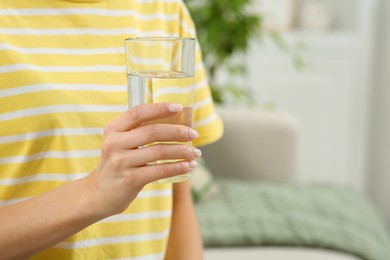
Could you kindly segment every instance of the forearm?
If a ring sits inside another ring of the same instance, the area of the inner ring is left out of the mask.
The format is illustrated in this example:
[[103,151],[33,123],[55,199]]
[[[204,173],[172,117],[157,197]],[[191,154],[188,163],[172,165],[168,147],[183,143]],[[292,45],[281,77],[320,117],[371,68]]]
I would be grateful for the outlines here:
[[85,184],[83,179],[66,184],[51,191],[26,201],[0,208],[0,250],[3,259],[24,259],[42,250],[52,246],[60,242],[103,217],[98,215],[97,212],[91,205]]
[[166,260],[175,260],[179,259],[194,260],[199,260],[203,259],[203,253],[202,242],[198,223],[195,212],[190,190],[190,182],[186,182],[174,184],[173,191],[173,208],[172,223],[166,256]]

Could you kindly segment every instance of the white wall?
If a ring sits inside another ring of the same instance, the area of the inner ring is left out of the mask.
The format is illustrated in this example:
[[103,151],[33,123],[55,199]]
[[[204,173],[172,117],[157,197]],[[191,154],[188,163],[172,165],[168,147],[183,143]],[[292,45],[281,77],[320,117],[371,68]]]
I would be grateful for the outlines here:
[[378,17],[378,30],[376,46],[376,57],[374,78],[372,86],[373,93],[372,108],[371,112],[372,117],[371,140],[371,153],[369,172],[369,190],[375,201],[382,210],[386,217],[390,225],[390,25],[390,1],[382,1]]
[[[370,76],[371,45],[373,29],[374,11],[377,0],[328,0],[335,12],[335,20],[333,28],[329,31],[317,32],[298,30],[283,33],[282,37],[293,45],[302,41],[307,47],[302,54],[307,65],[304,70],[298,72],[292,65],[290,56],[277,50],[270,44],[262,44],[254,42],[247,59],[249,76],[244,81],[253,88],[258,102],[262,106],[266,104],[274,104],[277,110],[289,113],[297,119],[302,126],[302,158],[301,168],[298,175],[298,180],[305,182],[323,182],[350,185],[366,191],[367,150],[368,108],[371,86]],[[257,0],[254,10],[259,10],[261,6],[261,0]]]
[[[379,1],[378,15],[370,16],[366,19],[361,19],[366,12],[366,7],[370,0],[359,1],[353,0],[329,0],[335,8],[336,18],[334,26],[340,31],[355,32],[366,37],[367,45],[371,45],[371,41],[367,39],[373,39],[375,52],[372,65],[363,68],[374,72],[365,92],[360,94],[360,100],[356,100],[356,93],[353,89],[358,85],[355,80],[350,82],[352,91],[347,93],[351,100],[349,106],[352,111],[348,114],[348,121],[359,121],[359,117],[363,119],[368,111],[368,122],[363,122],[367,127],[368,133],[357,134],[361,136],[368,136],[367,147],[366,140],[361,141],[364,152],[361,153],[361,157],[355,155],[350,161],[340,156],[339,164],[334,160],[327,160],[326,156],[321,156],[320,152],[330,154],[322,149],[313,153],[306,152],[307,161],[305,165],[308,170],[306,175],[312,174],[322,175],[318,172],[310,169],[320,168],[329,175],[333,172],[336,176],[342,176],[343,171],[348,172],[346,176],[353,179],[356,172],[355,168],[366,173],[364,185],[381,211],[385,215],[390,228],[390,0]],[[303,109],[299,110],[299,102],[294,103],[294,96],[290,95],[286,97],[278,95],[276,82],[286,79],[291,84],[295,83],[294,90],[305,87],[294,78],[283,77],[283,73],[288,72],[288,61],[281,63],[279,58],[272,54],[267,56],[268,52],[261,52],[261,48],[255,48],[249,55],[249,69],[252,76],[248,78],[250,84],[257,87],[260,99],[274,98],[277,104],[283,106],[289,112],[302,115],[305,122],[314,122],[319,114],[315,107],[321,105],[320,100],[311,104],[302,103]],[[263,85],[265,81],[262,77],[270,78],[275,72],[280,73],[275,77],[279,80],[271,83],[272,87],[269,92]],[[371,101],[372,109],[363,111],[359,110],[359,105],[363,99]],[[352,135],[356,135],[354,127],[348,127],[351,129],[340,140],[349,139]],[[325,77],[315,77],[316,84],[328,84]],[[332,144],[328,139],[335,139],[331,136],[322,139],[321,147],[326,147],[326,143]],[[355,78],[362,73],[354,68],[350,73],[350,77]],[[329,85],[346,84],[340,77],[336,75],[337,81]],[[254,10],[258,9],[262,1],[272,1],[270,0],[255,0]],[[372,22],[377,23],[375,36],[371,35],[375,31],[369,28]],[[360,42],[356,38],[351,41],[353,46],[358,46]],[[321,133],[310,127],[306,130],[315,134]],[[322,162],[328,162],[330,169],[324,168]],[[306,133],[307,139],[318,140],[317,135],[312,138]],[[338,58],[345,56],[348,52],[342,51]],[[327,55],[322,49],[317,52],[322,55]],[[361,58],[355,52],[351,57]],[[324,99],[323,93],[317,92],[320,97]],[[323,72],[332,73],[326,67]],[[358,8],[358,2],[365,4]],[[310,141],[310,145],[316,145],[315,142]],[[258,71],[267,71],[266,75]],[[347,39],[345,46],[350,46]],[[335,175],[326,177],[334,179]],[[349,142],[350,148],[355,146]],[[364,56],[359,62],[364,62]],[[286,86],[285,81],[281,85]],[[343,42],[342,36],[339,41]],[[310,118],[311,113],[315,115]],[[312,148],[308,146],[307,151]],[[367,163],[360,163],[367,160]],[[321,175],[315,178],[320,179]],[[372,21],[367,24],[367,20]],[[257,86],[262,84],[262,88]],[[300,101],[299,97],[295,100]],[[334,170],[338,167],[339,171]],[[282,94],[287,91],[283,90]]]

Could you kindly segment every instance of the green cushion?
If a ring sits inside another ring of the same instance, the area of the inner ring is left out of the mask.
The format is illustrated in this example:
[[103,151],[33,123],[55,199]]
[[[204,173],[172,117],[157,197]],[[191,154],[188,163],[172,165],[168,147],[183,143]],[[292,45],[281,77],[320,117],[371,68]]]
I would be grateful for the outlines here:
[[262,245],[314,247],[331,249],[353,254],[366,260],[381,260],[390,259],[390,239],[383,222],[367,198],[358,192],[350,188],[320,185],[301,185],[248,182],[225,179],[217,179],[220,190],[220,194],[213,199],[196,205],[197,213],[205,246],[249,246]]

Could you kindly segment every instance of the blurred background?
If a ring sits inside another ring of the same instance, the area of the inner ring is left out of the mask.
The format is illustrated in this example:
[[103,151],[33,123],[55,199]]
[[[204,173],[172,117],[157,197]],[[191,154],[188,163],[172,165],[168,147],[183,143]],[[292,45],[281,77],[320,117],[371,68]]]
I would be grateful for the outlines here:
[[186,0],[198,29],[198,37],[201,43],[215,100],[220,106],[237,108],[284,112],[295,118],[302,128],[302,140],[299,169],[297,177],[301,182],[315,182],[341,184],[354,187],[368,194],[390,225],[390,103],[390,55],[388,47],[390,43],[390,2],[377,0],[254,0],[204,1]]

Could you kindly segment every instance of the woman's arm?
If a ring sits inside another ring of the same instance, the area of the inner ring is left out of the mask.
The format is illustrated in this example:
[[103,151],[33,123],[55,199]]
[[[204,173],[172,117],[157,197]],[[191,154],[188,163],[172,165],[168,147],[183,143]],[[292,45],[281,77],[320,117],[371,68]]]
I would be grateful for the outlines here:
[[[148,143],[170,141],[187,142],[196,137],[197,133],[185,126],[176,125],[150,124],[144,125],[143,123],[171,116],[180,111],[180,106],[159,103],[139,106],[124,113],[105,128],[104,141],[100,163],[92,173],[81,179],[66,184],[34,198],[18,203],[0,208],[0,245],[1,259],[24,259],[44,249],[52,246],[60,242],[84,228],[104,218],[121,212],[127,208],[146,184],[157,180],[182,174],[191,171],[195,164],[191,161],[196,158],[197,153],[194,148],[186,145],[156,145],[138,149]],[[154,165],[147,165],[150,162],[176,158],[184,158],[188,160],[178,163]]]
[[1,207],[0,212],[0,249],[2,259],[24,259],[67,238],[102,218],[94,208],[92,208],[89,196],[85,188],[85,178],[69,183],[34,198],[9,206]]
[[203,252],[202,241],[198,224],[192,199],[190,185],[190,181],[174,184],[173,189],[173,210],[171,232],[169,238],[168,246],[166,254],[166,260],[175,260],[179,259],[194,260],[199,260],[203,259]]

